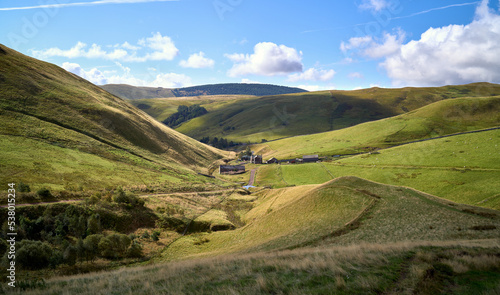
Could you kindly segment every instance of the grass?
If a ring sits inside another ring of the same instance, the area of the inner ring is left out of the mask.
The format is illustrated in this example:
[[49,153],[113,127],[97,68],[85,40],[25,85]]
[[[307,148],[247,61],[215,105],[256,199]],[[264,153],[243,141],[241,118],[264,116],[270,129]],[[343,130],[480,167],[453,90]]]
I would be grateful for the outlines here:
[[299,157],[310,154],[329,155],[357,153],[391,146],[415,140],[480,129],[499,126],[500,122],[498,115],[500,108],[500,97],[471,98],[462,98],[440,101],[402,115],[376,121],[361,124],[348,128],[317,134],[305,135],[254,145],[253,148],[256,152],[264,154],[265,158],[275,157],[279,159]]
[[[181,125],[177,130],[194,138],[200,139],[205,136],[216,137],[223,137],[238,142],[261,142],[262,139],[271,140],[287,137],[323,132],[342,129],[362,123],[390,117],[410,112],[427,105],[440,101],[452,101],[456,98],[471,97],[487,97],[500,94],[500,86],[493,84],[481,83],[431,88],[415,88],[387,89],[375,88],[351,91],[341,91],[335,90],[260,97],[241,100],[232,100],[223,106],[210,110],[209,114],[194,119]],[[157,119],[163,118],[162,109],[168,109],[178,102],[167,104],[167,99],[161,107],[148,109],[157,114]],[[437,127],[447,129],[446,125],[441,124]],[[446,115],[452,117],[457,116],[451,112]],[[459,118],[461,110],[457,109]],[[458,126],[448,126],[453,129]]]
[[[2,180],[11,182],[20,180],[35,187],[47,185],[55,189],[62,189],[69,181],[76,187],[90,188],[101,185],[109,180],[109,185],[128,183],[134,185],[142,183],[174,180],[204,182],[193,172],[203,172],[206,167],[216,160],[230,154],[205,145],[170,129],[124,101],[106,92],[100,88],[54,65],[28,57],[2,46],[2,50],[6,52],[0,60],[0,74],[2,78],[0,84],[0,129],[2,150],[8,151],[10,160],[3,154],[1,170]],[[131,172],[125,176],[127,168]]]
[[[257,182],[275,186],[292,185],[315,184],[323,183],[330,178],[353,175],[379,182],[389,184],[407,186],[444,198],[461,203],[499,209],[500,173],[498,166],[500,162],[500,156],[497,145],[500,141],[500,130],[495,130],[479,133],[467,134],[405,145],[382,150],[378,153],[361,155],[320,164],[279,165],[261,166],[265,173],[258,172],[257,177]],[[283,175],[283,180],[276,176]]]
[[418,243],[404,243],[406,244],[362,245],[342,247],[326,247],[278,252],[228,256],[122,269],[110,272],[51,279],[39,284],[32,283],[33,288],[15,289],[23,294],[118,294],[127,293],[156,294],[161,293],[182,294],[328,294],[333,292],[337,294],[477,294],[494,294],[500,287],[498,280],[498,248],[476,247],[459,243],[448,245],[441,243],[428,243],[424,246]]

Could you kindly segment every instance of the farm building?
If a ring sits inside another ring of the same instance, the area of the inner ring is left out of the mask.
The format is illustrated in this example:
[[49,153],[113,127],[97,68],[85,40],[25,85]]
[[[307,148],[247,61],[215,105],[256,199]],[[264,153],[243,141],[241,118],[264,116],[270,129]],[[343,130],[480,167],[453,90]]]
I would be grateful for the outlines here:
[[303,161],[303,163],[313,162],[317,162],[319,159],[318,155],[304,155],[302,159]]
[[245,166],[241,165],[220,165],[219,168],[219,173],[222,174],[237,174],[244,173],[245,171]]
[[277,160],[279,159],[277,159],[274,157],[271,158],[266,161],[266,164],[271,164],[280,162]]
[[262,164],[262,156],[260,155],[252,155],[250,161],[251,163],[256,164]]

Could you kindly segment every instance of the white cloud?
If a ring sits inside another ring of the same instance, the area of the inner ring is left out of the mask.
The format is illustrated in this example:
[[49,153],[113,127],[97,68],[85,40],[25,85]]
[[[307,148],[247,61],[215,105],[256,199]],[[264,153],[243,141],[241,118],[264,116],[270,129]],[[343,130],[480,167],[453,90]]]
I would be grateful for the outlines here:
[[249,79],[243,78],[240,83],[251,84],[263,84],[263,83],[256,81],[254,81]]
[[362,37],[354,37],[349,39],[348,44],[343,41],[341,42],[340,49],[344,52],[357,48],[369,46],[368,45],[373,42],[373,40],[371,36],[366,36]]
[[108,83],[106,78],[103,73],[96,68],[94,68],[88,71],[86,71],[82,68],[81,68],[79,64],[66,62],[62,64],[62,68],[89,81],[94,84],[99,85],[107,84]]
[[[158,32],[152,35],[152,37],[144,39],[139,40],[138,44],[144,46],[148,48],[153,49],[153,52],[147,54],[144,58],[146,60],[170,60],[174,59],[177,55],[179,51],[175,46],[174,42],[173,42],[169,36],[163,36]],[[137,60],[142,61],[142,57]]]
[[[87,44],[78,41],[77,44],[70,49],[64,50],[56,47],[43,50],[31,50],[32,56],[42,59],[53,57],[80,58],[101,59],[130,62],[142,62],[152,60],[156,61],[165,60],[172,60],[177,56],[179,51],[175,46],[174,42],[167,36],[163,36],[158,32],[151,37],[139,40],[138,43],[138,47],[125,41],[122,45],[105,47],[114,47],[115,49],[108,51],[102,49],[102,46],[93,43],[89,48]],[[138,50],[144,50],[148,52],[143,56],[138,56]]]
[[149,86],[155,87],[174,88],[178,88],[183,87],[192,86],[191,78],[183,74],[169,73],[163,73],[157,75],[155,80],[148,85]]
[[190,55],[187,60],[183,60],[178,64],[181,66],[187,68],[206,68],[213,67],[215,63],[214,60],[205,57],[205,54],[201,52]]
[[79,64],[66,62],[61,66],[66,70],[79,76],[97,85],[112,84],[125,84],[137,86],[158,87],[171,88],[175,88],[191,86],[192,82],[190,77],[183,74],[171,73],[158,73],[152,82],[137,78],[130,73],[131,72],[130,68],[124,66],[117,62],[116,65],[124,72],[120,75],[113,71],[102,72],[95,68],[88,71],[85,71]]
[[298,73],[290,75],[288,79],[289,81],[293,82],[302,81],[300,80],[309,81],[327,81],[333,78],[336,72],[333,70],[318,70],[314,68],[310,68],[302,73]]
[[396,86],[405,85],[426,86],[430,85],[461,84],[480,81],[499,83],[500,79],[500,21],[500,15],[488,9],[488,1],[484,0],[477,9],[474,21],[467,25],[453,25],[437,28],[431,28],[422,34],[419,40],[411,41],[401,46],[395,54],[388,56],[381,65],[387,70],[388,75]]
[[360,5],[358,6],[362,9],[371,10],[377,12],[378,12],[385,8],[389,6],[389,2],[386,0],[363,0],[363,3]]
[[235,63],[232,68],[228,71],[228,75],[232,77],[250,74],[262,75],[266,76],[283,75],[295,72],[301,72],[303,68],[302,61],[302,52],[298,52],[296,49],[288,47],[284,45],[279,45],[269,42],[263,42],[255,45],[253,54],[249,55],[237,54],[225,54],[226,57]]
[[325,88],[318,85],[299,85],[295,87],[298,87],[296,88],[304,89],[308,91],[319,91],[324,89]]
[[344,53],[355,52],[359,52],[359,54],[372,58],[381,58],[396,53],[400,48],[403,42],[405,37],[405,33],[400,30],[394,34],[384,33],[382,40],[377,40],[370,36],[358,37],[350,38],[348,42],[341,42],[340,48]]

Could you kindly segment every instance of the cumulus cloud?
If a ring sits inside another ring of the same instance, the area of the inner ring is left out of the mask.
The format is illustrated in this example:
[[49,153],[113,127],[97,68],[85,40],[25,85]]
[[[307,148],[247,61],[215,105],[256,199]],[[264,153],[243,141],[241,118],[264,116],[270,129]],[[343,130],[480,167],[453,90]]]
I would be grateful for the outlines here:
[[191,86],[192,82],[190,77],[183,74],[171,73],[160,73],[156,75],[152,81],[149,81],[137,78],[130,73],[130,69],[117,62],[116,65],[121,69],[122,73],[117,75],[116,71],[102,72],[96,68],[86,71],[79,64],[66,62],[61,66],[66,70],[83,78],[97,85],[112,84],[127,84],[137,86],[176,88]]
[[399,30],[396,34],[384,33],[382,38],[379,40],[375,39],[371,36],[357,37],[350,38],[348,42],[341,42],[340,49],[345,53],[358,53],[364,56],[372,58],[381,58],[395,53],[400,50],[402,44],[405,38],[405,34],[403,31]]
[[500,24],[500,15],[488,8],[488,1],[483,0],[476,10],[475,19],[468,25],[453,25],[437,28],[431,28],[422,34],[419,40],[414,40],[400,46],[400,49],[393,54],[388,56],[381,65],[385,68],[394,85],[412,85],[419,86],[453,84],[461,84],[480,81],[500,83]]
[[211,58],[206,58],[204,53],[200,51],[201,52],[190,55],[187,60],[183,60],[178,64],[181,66],[187,68],[208,68],[213,67],[215,63],[214,60],[210,59]]
[[333,78],[336,72],[333,70],[318,70],[314,68],[310,68],[302,73],[298,73],[290,75],[288,79],[289,81],[293,82],[302,81],[300,80],[307,81],[327,81]]
[[228,75],[232,77],[251,74],[268,76],[283,75],[289,74],[295,72],[300,72],[303,70],[302,57],[302,52],[298,52],[296,49],[288,47],[284,45],[279,45],[269,42],[264,42],[254,45],[254,54],[226,54],[225,56],[234,63],[233,67],[228,71]]
[[[101,45],[93,44],[89,47],[86,43],[79,42],[71,48],[66,50],[55,47],[43,50],[31,50],[32,56],[42,59],[53,57],[79,58],[98,59],[103,59],[116,61],[135,62],[142,62],[152,60],[156,61],[167,60],[172,60],[177,56],[179,51],[170,37],[161,35],[158,31],[151,37],[139,40],[137,45],[133,45],[127,42],[120,45],[111,46],[107,46],[115,49],[107,50],[103,49]],[[146,55],[138,56],[140,50],[146,51]]]
[[86,71],[78,64],[74,63],[64,62],[62,66],[65,70],[81,77],[89,81],[94,84],[101,85],[106,84],[107,80],[103,73],[96,68],[94,68],[88,71]]

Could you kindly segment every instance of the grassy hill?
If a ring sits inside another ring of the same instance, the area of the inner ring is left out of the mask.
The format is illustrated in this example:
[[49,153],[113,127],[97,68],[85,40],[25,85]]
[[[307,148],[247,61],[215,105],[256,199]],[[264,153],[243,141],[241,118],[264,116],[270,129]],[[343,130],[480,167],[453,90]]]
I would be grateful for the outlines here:
[[382,150],[378,153],[361,155],[328,162],[296,165],[264,165],[259,168],[256,181],[257,185],[280,187],[295,185],[317,184],[336,177],[353,175],[383,183],[408,186],[456,202],[498,209],[500,209],[500,170],[498,164],[500,160],[498,149],[500,142],[500,129],[485,132],[460,135],[428,141],[409,144]]
[[185,97],[211,95],[250,95],[254,96],[275,95],[293,93],[307,92],[306,90],[298,88],[266,84],[234,83],[222,83],[179,88],[167,89],[160,87],[138,87],[121,84],[111,84],[100,86],[105,90],[115,95],[124,99],[145,99],[156,98],[179,97]]
[[223,152],[200,143],[165,126],[121,99],[86,81],[54,65],[25,56],[0,44],[0,143],[2,152],[0,156],[1,182],[22,181],[36,187],[45,186],[60,190],[72,187],[94,188],[108,185],[143,184],[167,181],[179,182],[199,179],[192,170],[202,171],[215,160],[224,156]]
[[341,129],[362,123],[390,117],[406,113],[438,101],[461,97],[488,97],[494,95],[500,95],[500,85],[484,83],[430,88],[412,88],[390,89],[374,88],[351,91],[342,91],[336,90],[261,97],[242,101],[235,101],[206,115],[192,120],[181,125],[177,130],[194,138],[200,139],[204,136],[216,137],[223,137],[235,141],[261,142],[262,139],[271,140],[299,135],[309,134]]
[[381,120],[361,124],[348,128],[323,133],[292,137],[257,145],[252,148],[258,153],[264,154],[264,158],[276,157],[286,159],[311,154],[328,155],[358,153],[391,146],[420,139],[430,138],[449,134],[486,128],[500,126],[500,95],[491,97],[472,97],[443,100],[401,115]]
[[[401,294],[402,290],[425,294],[448,293],[467,294],[498,289],[498,236],[500,232],[500,217],[497,211],[456,204],[407,188],[380,184],[353,177],[342,177],[323,184],[261,191],[252,197],[238,197],[240,201],[253,203],[253,209],[241,213],[245,224],[234,230],[202,233],[181,237],[163,251],[163,259],[182,259],[182,262],[123,269],[115,272],[83,275],[48,280],[45,286],[31,291],[33,295],[40,292],[59,294],[66,292],[86,294],[103,294],[113,291],[127,292],[132,290],[147,294],[170,291],[193,294],[230,293],[260,294],[264,293],[311,294],[335,291],[340,294]],[[482,277],[478,284],[470,284],[469,280]],[[219,219],[221,214],[211,214]]]
[[192,105],[197,104],[205,108],[210,112],[227,107],[229,105],[234,103],[241,102],[248,99],[255,98],[254,96],[244,95],[202,95],[204,96],[180,97],[156,98],[154,99],[134,99],[128,100],[131,104],[142,110],[157,120],[161,122],[176,112],[179,105],[191,106]]

